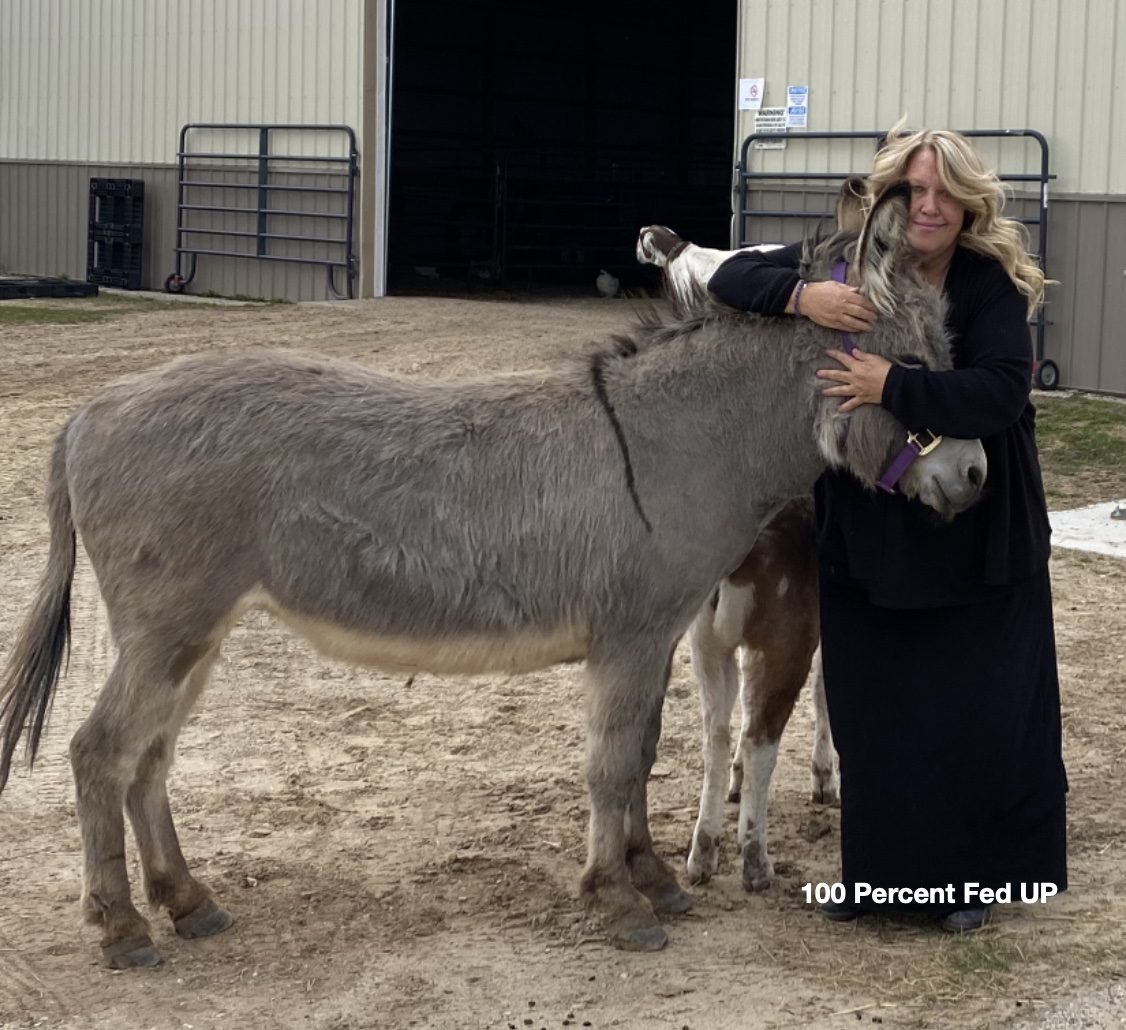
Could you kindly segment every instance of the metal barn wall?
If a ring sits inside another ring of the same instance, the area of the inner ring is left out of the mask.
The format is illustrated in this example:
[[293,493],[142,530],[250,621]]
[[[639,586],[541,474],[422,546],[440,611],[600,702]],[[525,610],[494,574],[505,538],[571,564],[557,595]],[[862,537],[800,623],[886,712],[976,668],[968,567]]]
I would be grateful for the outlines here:
[[[185,122],[337,123],[350,125],[360,135],[364,125],[364,19],[376,5],[367,0],[5,0],[0,5],[0,267],[12,271],[85,277],[87,179],[92,175],[141,178],[146,181],[146,285],[157,289],[171,268],[176,196],[175,164],[179,130]],[[308,300],[328,296],[324,270],[310,266],[202,257],[192,291]]]
[[[1062,283],[1048,290],[1046,355],[1060,363],[1063,385],[1126,393],[1126,341],[1123,336],[1126,205],[1126,9],[1120,0],[740,0],[739,77],[765,77],[764,106],[785,106],[787,85],[807,85],[809,131],[884,130],[905,115],[909,125],[966,129],[1031,128],[1045,135],[1052,150],[1047,274]],[[863,171],[872,159],[870,142],[828,144],[813,141],[779,150],[752,150],[753,168],[762,171]],[[979,142],[985,161],[1008,172],[1039,172],[1039,149],[1033,145],[1012,140]],[[754,112],[738,112],[735,151],[754,129]]]

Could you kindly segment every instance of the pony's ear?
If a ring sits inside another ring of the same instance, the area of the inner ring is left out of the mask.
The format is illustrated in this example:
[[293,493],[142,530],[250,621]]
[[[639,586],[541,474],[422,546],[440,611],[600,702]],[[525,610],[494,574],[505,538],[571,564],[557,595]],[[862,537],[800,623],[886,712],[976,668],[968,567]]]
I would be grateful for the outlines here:
[[860,291],[869,298],[882,314],[890,314],[895,309],[894,274],[903,262],[911,259],[907,236],[911,194],[908,183],[898,183],[885,190],[870,210],[862,228],[857,247],[857,267]]

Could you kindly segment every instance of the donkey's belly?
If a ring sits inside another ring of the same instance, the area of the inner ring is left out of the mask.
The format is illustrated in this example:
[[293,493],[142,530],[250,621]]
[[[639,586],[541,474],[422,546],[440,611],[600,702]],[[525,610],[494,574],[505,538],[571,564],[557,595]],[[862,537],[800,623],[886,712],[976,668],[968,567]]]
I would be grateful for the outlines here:
[[325,656],[389,671],[415,672],[420,671],[438,674],[475,674],[495,672],[519,673],[584,659],[587,647],[586,634],[576,627],[561,627],[548,631],[521,632],[506,636],[452,633],[441,636],[396,636],[373,634],[342,627],[331,622],[303,615],[283,607],[266,591],[256,590],[244,598],[238,607],[241,613],[256,607],[268,610]]

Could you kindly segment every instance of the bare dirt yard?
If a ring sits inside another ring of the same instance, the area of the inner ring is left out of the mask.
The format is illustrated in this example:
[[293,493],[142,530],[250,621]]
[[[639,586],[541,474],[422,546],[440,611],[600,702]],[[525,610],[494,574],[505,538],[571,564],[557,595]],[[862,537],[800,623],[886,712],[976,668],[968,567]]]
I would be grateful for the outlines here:
[[[670,923],[670,945],[659,954],[626,954],[608,948],[581,913],[576,892],[586,846],[581,671],[569,666],[520,677],[406,680],[323,660],[264,616],[251,616],[231,635],[209,692],[183,733],[169,788],[189,862],[235,914],[235,926],[215,939],[180,942],[162,917],[153,922],[166,962],[154,970],[111,973],[99,965],[96,931],[79,923],[80,856],[66,748],[106,674],[111,647],[89,570],[81,564],[76,585],[74,650],[35,772],[19,766],[0,802],[0,1026],[72,1028],[498,1028],[620,1027],[646,1029],[1059,1026],[1068,1001],[1119,990],[1126,952],[1126,562],[1061,551],[1053,558],[1070,796],[1071,891],[1046,906],[1006,906],[987,931],[956,940],[924,922],[828,924],[804,902],[802,885],[838,877],[839,813],[809,802],[810,705],[804,694],[786,735],[772,796],[771,836],[780,876],[764,894],[743,893],[729,835],[715,882],[696,891],[696,911]],[[0,659],[5,658],[47,549],[41,486],[49,443],[68,413],[103,382],[180,354],[228,347],[302,347],[424,377],[536,366],[628,324],[631,306],[621,300],[481,301],[399,298],[327,305],[212,307],[103,300],[86,306],[97,322],[0,326]],[[651,800],[657,846],[679,865],[687,854],[702,768],[695,687],[683,648],[675,662]]]

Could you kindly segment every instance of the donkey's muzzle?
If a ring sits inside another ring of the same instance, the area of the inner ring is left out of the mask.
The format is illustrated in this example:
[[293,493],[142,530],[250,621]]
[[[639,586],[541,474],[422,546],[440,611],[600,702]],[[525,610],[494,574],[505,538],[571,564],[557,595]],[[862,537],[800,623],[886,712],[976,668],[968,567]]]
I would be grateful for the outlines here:
[[953,516],[971,507],[979,501],[983,493],[987,477],[987,463],[984,450],[977,441],[973,441],[973,446],[967,447],[955,465],[956,473],[953,477],[938,476],[938,485],[949,504],[949,515]]
[[902,484],[905,494],[914,495],[948,520],[971,507],[981,499],[987,476],[987,462],[983,447],[978,440],[960,440],[947,437],[937,446],[920,455],[903,477]]

